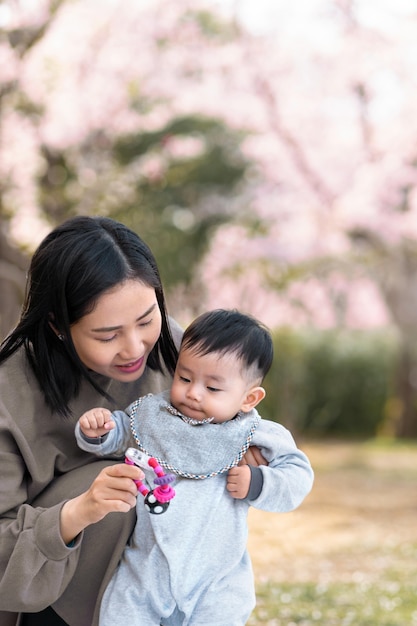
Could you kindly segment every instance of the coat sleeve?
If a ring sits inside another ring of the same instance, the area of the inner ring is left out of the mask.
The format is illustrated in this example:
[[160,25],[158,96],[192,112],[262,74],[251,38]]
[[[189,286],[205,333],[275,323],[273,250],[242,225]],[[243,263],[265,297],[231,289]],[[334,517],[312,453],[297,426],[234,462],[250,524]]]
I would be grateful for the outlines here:
[[59,526],[60,505],[46,509],[24,505],[20,508],[16,519],[9,521],[1,519],[1,560],[2,574],[0,586],[0,608],[9,611],[38,611],[53,603],[62,593],[73,576],[78,560],[78,545],[70,549],[64,545],[56,530]]
[[256,432],[252,444],[258,446],[268,462],[268,466],[260,466],[263,480],[263,486],[260,494],[255,500],[249,500],[250,505],[259,509],[272,512],[290,512],[299,506],[311,490],[314,479],[314,474],[309,460],[305,454],[297,448],[296,444],[290,432],[280,424],[268,421],[263,419]]
[[[89,462],[55,477],[44,489],[36,487],[37,495],[33,497],[34,483],[30,472],[36,460],[30,456],[30,448],[25,441],[19,439],[18,427],[14,428],[4,410],[0,410],[0,463],[2,479],[0,483],[0,611],[21,612],[36,612],[56,603],[58,599],[73,614],[75,609],[87,615],[74,623],[90,623],[100,586],[113,558],[117,561],[134,525],[134,516],[113,514],[82,532],[71,547],[65,545],[60,534],[60,514],[63,504],[68,500],[86,491],[101,470],[116,460],[91,458]],[[74,596],[83,597],[83,601],[72,607]],[[120,546],[114,545],[120,536]],[[68,589],[74,590],[70,595]]]
[[[67,547],[61,539],[59,518],[61,508],[65,501],[87,490],[99,472],[115,460],[95,459],[87,465],[75,469],[56,478],[30,505],[24,502],[26,497],[25,478],[19,455],[11,452],[4,456],[4,441],[0,435],[0,453],[3,475],[0,490],[0,611],[23,612],[35,612],[52,605],[60,608],[60,614],[67,616],[68,623],[93,623],[92,618],[103,581],[115,567],[135,523],[134,508],[129,515],[115,514],[107,516],[100,522],[89,527],[79,535],[72,547]],[[7,455],[7,464],[2,463]],[[73,603],[76,596],[79,600]]]
[[49,508],[39,505],[34,501],[31,505],[27,504],[28,496],[26,468],[10,433],[4,427],[0,417],[0,458],[2,479],[0,483],[0,610],[9,611],[38,611],[50,604],[59,597],[74,573],[77,564],[81,535],[72,548],[66,547],[60,535],[60,511],[65,501],[57,501]]

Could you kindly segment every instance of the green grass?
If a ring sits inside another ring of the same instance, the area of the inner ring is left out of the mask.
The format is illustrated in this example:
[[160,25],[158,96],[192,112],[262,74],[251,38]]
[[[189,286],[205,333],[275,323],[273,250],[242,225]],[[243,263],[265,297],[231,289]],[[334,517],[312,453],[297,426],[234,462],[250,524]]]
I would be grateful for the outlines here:
[[404,571],[383,571],[378,582],[371,583],[363,581],[348,583],[315,584],[311,583],[277,584],[269,583],[257,586],[257,606],[246,626],[412,626],[417,625],[417,599],[415,577]]
[[417,626],[417,509],[415,491],[417,476],[417,442],[394,442],[381,439],[369,442],[320,442],[307,446],[316,474],[315,487],[306,502],[293,517],[263,517],[259,514],[253,517],[253,526],[260,538],[258,546],[279,534],[287,538],[286,550],[281,551],[279,542],[270,541],[271,559],[256,559],[256,550],[252,555],[255,560],[257,605],[246,626]]

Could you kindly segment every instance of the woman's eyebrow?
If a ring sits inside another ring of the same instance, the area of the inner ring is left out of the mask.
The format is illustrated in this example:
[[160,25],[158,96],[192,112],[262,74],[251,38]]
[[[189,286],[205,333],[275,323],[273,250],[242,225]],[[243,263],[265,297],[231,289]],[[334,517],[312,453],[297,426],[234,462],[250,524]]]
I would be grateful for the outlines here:
[[[94,332],[107,332],[111,331],[118,330],[123,327],[120,324],[119,326],[103,327],[91,329],[93,333]],[[143,319],[149,315],[157,306],[157,302],[150,307],[140,316],[135,320],[137,322]]]

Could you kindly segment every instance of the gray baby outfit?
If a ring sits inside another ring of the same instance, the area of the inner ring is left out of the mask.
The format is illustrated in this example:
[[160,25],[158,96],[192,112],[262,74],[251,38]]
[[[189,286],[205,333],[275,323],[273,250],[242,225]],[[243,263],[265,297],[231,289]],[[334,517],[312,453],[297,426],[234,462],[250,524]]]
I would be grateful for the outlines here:
[[[297,507],[311,490],[314,473],[305,454],[298,449],[289,431],[279,424],[261,419],[256,409],[246,413],[240,413],[233,420],[217,424],[211,423],[192,425],[169,402],[169,391],[161,394],[145,396],[129,406],[126,412],[118,411],[112,413],[117,426],[103,438],[85,441],[77,425],[77,441],[83,449],[101,455],[123,455],[129,446],[136,446],[148,455],[156,458],[165,471],[177,475],[174,487],[176,494],[163,514],[153,515],[146,510],[141,493],[137,500],[137,523],[129,545],[125,549],[121,562],[104,594],[100,615],[100,626],[114,626],[122,623],[137,626],[244,626],[255,605],[254,579],[247,549],[247,515],[249,506],[272,512],[287,512]],[[238,463],[249,445],[257,446],[268,462],[268,466],[260,466],[262,488],[255,499],[233,499],[226,489],[227,470]],[[150,469],[145,471],[149,488],[154,489],[155,473]]]

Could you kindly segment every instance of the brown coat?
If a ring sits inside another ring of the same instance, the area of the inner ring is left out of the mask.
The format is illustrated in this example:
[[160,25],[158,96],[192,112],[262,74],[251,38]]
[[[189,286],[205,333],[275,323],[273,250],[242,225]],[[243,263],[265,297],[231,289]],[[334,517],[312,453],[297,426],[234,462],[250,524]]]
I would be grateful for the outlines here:
[[[72,403],[73,417],[65,419],[50,412],[25,357],[24,350],[20,350],[0,367],[0,463],[1,471],[0,492],[0,622],[2,626],[13,626],[18,623],[18,612],[37,612],[50,605],[71,626],[92,626],[97,624],[99,599],[118,561],[135,523],[135,512],[110,514],[100,522],[87,528],[77,539],[75,546],[70,548],[63,543],[59,530],[59,517],[61,508],[65,501],[85,491],[104,465],[115,462],[96,458],[80,450],[75,442],[74,429],[78,417],[89,408],[109,405],[90,385],[84,384],[77,399]],[[100,377],[100,383],[116,401],[117,408],[125,408],[136,398],[147,393],[156,393],[170,386],[170,378],[147,369],[141,379],[131,384],[122,383]],[[181,335],[180,327],[174,327],[174,334],[177,345]]]

